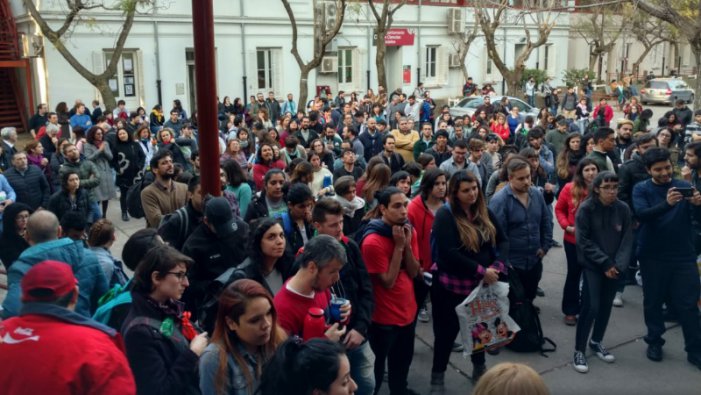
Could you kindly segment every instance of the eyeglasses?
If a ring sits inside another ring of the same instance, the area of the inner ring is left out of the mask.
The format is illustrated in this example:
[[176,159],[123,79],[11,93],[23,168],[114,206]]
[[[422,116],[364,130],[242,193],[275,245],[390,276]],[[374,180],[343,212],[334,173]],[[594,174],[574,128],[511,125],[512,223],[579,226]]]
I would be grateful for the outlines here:
[[168,272],[165,274],[171,274],[175,276],[176,276],[179,281],[183,281],[186,277],[187,279],[188,272]]

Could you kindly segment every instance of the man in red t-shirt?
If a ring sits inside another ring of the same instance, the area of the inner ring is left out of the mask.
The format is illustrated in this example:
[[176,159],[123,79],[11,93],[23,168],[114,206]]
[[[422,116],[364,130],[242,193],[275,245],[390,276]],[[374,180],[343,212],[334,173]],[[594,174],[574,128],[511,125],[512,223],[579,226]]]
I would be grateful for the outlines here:
[[407,388],[407,378],[414,351],[415,320],[417,309],[414,293],[413,278],[419,273],[418,244],[415,230],[409,225],[407,207],[409,201],[405,194],[395,187],[387,187],[381,191],[378,197],[378,204],[382,217],[371,221],[366,227],[361,244],[361,252],[371,278],[376,303],[372,318],[372,322],[368,333],[371,347],[376,356],[375,365],[376,394],[383,380],[385,361],[388,360],[388,381],[391,394],[413,394],[414,392]]
[[[301,255],[300,269],[285,283],[280,291],[275,295],[274,303],[277,314],[277,323],[290,335],[303,336],[304,323],[310,308],[318,308],[327,311],[331,297],[329,288],[339,280],[339,273],[346,261],[346,254],[344,249],[333,237],[326,235],[318,235],[307,242]],[[326,330],[325,336],[332,341],[339,341],[347,329],[339,329],[340,323],[336,322]],[[341,313],[342,323],[350,315],[351,307],[349,303],[341,307]]]

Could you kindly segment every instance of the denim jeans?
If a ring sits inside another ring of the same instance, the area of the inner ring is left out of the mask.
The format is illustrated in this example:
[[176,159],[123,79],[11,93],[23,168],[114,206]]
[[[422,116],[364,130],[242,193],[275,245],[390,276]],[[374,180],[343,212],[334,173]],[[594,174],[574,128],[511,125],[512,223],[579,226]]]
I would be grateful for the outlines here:
[[372,395],[375,388],[375,379],[374,370],[375,356],[371,349],[368,341],[366,341],[356,348],[351,350],[347,350],[346,354],[349,360],[351,371],[351,376],[356,383],[358,387],[354,394],[361,395]]
[[102,211],[100,206],[100,202],[94,201],[96,202],[90,202],[88,216],[88,224],[91,224],[102,218]]

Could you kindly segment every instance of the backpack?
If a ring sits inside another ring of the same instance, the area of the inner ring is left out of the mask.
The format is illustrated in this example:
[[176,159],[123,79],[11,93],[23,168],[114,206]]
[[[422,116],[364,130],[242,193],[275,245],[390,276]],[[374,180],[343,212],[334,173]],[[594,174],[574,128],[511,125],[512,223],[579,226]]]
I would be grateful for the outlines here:
[[144,173],[142,172],[135,180],[133,185],[128,188],[126,201],[128,216],[139,219],[145,216],[141,199],[141,191],[154,181],[154,175],[150,172]]
[[207,286],[204,297],[196,319],[199,326],[208,333],[213,333],[218,307],[219,297],[224,288],[231,282],[232,277],[235,272],[251,265],[250,259],[246,259],[241,265],[234,267],[228,269],[220,275]]
[[[557,345],[552,340],[544,336],[540,320],[535,308],[530,300],[525,297],[525,292],[517,273],[512,267],[509,267],[509,299],[510,305],[509,314],[520,327],[521,329],[516,335],[513,341],[506,346],[513,351],[518,352],[539,352],[542,356],[547,357],[546,353],[556,351]],[[546,347],[546,343],[550,343],[551,347]]]
[[158,228],[158,233],[163,237],[163,231],[167,224],[168,224],[172,221],[178,220],[179,224],[179,228],[177,240],[175,243],[173,243],[176,248],[181,249],[186,240],[189,235],[189,216],[187,212],[187,206],[184,206],[169,214],[165,215],[162,219],[160,224]]
[[[113,309],[117,306],[132,303],[132,296],[130,290],[131,279],[129,282],[123,285],[116,284],[98,300],[98,307],[92,318],[96,321],[106,325],[109,325]],[[122,328],[113,328],[119,331]]]

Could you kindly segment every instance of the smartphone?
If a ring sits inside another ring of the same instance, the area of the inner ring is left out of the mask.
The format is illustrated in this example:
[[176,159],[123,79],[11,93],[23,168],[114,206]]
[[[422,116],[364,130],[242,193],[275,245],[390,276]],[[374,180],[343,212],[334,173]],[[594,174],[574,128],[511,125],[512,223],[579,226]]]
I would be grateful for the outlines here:
[[686,188],[676,188],[675,190],[682,194],[683,197],[688,198],[693,197],[694,191],[694,189],[690,187]]

